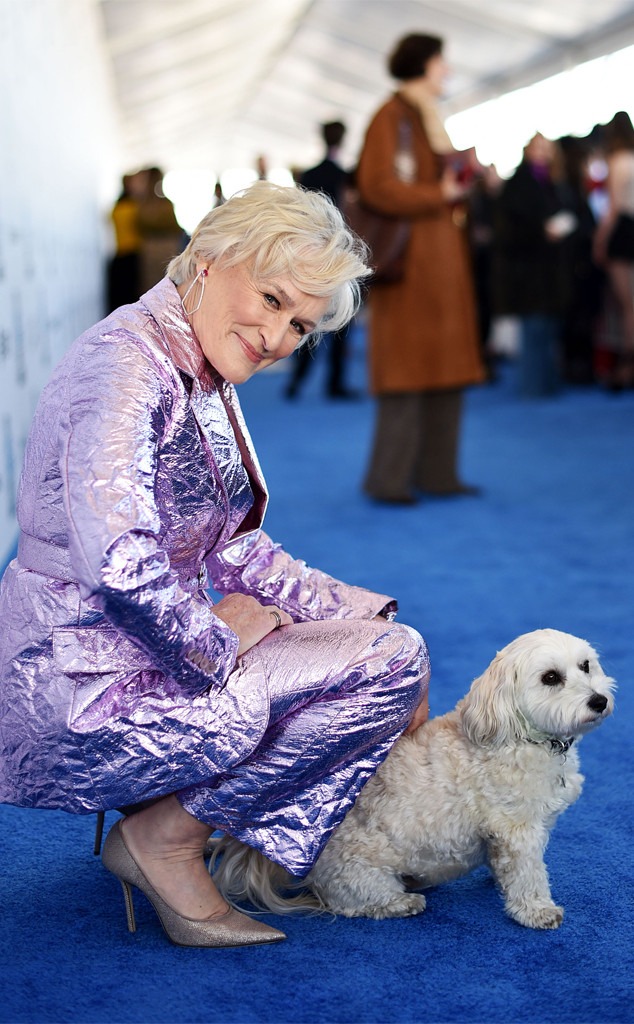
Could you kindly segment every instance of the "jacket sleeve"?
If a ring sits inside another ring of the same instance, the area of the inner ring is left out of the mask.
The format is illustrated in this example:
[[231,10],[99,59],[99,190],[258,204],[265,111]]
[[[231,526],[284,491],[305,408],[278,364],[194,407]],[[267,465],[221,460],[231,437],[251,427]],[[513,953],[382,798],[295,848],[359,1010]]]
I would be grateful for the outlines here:
[[60,459],[69,529],[69,553],[83,599],[150,656],[152,663],[175,679],[185,692],[195,694],[211,686],[222,687],[236,662],[238,638],[213,612],[213,606],[204,593],[191,593],[182,587],[162,543],[163,528],[155,492],[159,444],[168,430],[177,384],[169,369],[144,350],[143,344],[120,330],[88,344],[81,362],[68,386],[67,422],[62,422]]
[[445,207],[439,180],[418,180],[410,183],[399,180],[396,173],[395,164],[399,133],[398,122],[387,108],[382,108],[368,127],[357,170],[357,184],[362,200],[386,215],[397,217],[416,217],[440,213]]
[[277,544],[272,541],[264,531],[258,530],[227,545],[222,551],[212,554],[206,561],[215,588],[222,593],[238,592],[255,596],[264,604],[273,604],[285,610],[296,622],[330,619],[369,619],[379,614],[391,619],[397,612],[397,602],[386,595],[376,594],[363,588],[346,584],[319,570],[308,567],[303,561],[294,559]]

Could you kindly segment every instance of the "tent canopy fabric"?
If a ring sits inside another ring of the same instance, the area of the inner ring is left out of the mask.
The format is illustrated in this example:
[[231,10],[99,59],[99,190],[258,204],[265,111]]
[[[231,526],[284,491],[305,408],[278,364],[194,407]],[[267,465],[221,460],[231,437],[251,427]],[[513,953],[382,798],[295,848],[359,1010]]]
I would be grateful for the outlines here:
[[399,37],[414,30],[442,36],[451,72],[443,111],[448,115],[634,43],[634,4],[629,0],[570,0],[557,4],[546,0],[280,0],[99,0],[120,112],[124,152],[129,167],[155,164],[174,169],[252,166],[262,153],[271,166],[305,167],[320,157],[319,123],[338,118],[349,127],[343,156],[354,158],[371,112],[393,86],[385,68],[386,55]]

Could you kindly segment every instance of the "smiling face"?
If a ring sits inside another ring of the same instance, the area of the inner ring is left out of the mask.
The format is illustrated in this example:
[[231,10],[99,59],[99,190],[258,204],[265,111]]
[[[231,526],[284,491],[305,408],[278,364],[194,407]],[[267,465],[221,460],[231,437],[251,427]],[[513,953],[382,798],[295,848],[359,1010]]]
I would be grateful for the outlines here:
[[[199,309],[189,318],[206,359],[224,379],[233,384],[243,383],[257,372],[290,355],[305,336],[313,331],[327,310],[329,302],[327,298],[311,296],[299,290],[288,275],[256,281],[245,263],[230,267],[210,263],[208,267],[204,296]],[[181,285],[178,290],[182,298],[188,285]]]

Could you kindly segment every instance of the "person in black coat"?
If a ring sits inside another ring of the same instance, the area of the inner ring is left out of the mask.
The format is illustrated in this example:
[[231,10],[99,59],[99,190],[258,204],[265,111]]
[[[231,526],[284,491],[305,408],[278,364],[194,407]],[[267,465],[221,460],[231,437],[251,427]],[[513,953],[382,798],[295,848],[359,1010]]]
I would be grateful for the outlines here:
[[605,295],[605,272],[594,257],[593,249],[597,228],[597,221],[588,198],[588,173],[587,168],[590,152],[590,139],[566,136],[559,140],[564,162],[566,179],[573,204],[573,210],[578,220],[578,228],[571,237],[569,245],[571,260],[571,291],[570,302],[565,313],[562,335],[563,363],[566,380],[574,384],[590,384],[596,381],[594,362],[595,356],[595,337]]
[[495,230],[494,285],[496,314],[518,317],[520,325],[520,351],[518,363],[518,385],[521,395],[531,397],[555,393],[561,384],[561,334],[563,319],[570,301],[572,283],[571,240],[578,228],[573,199],[565,183],[559,151],[556,144],[537,133],[526,146],[522,162],[503,187],[497,204]]
[[[302,173],[298,182],[304,188],[325,193],[339,209],[342,205],[343,194],[349,175],[339,163],[336,158],[345,134],[345,125],[339,121],[327,122],[321,126],[322,135],[326,148],[325,157],[320,163]],[[341,330],[331,333],[324,340],[328,358],[328,373],[326,381],[326,397],[338,399],[355,397],[355,393],[347,388],[344,383],[345,362],[350,324]],[[287,398],[297,398],[300,387],[314,363],[314,350],[308,342],[302,346],[293,354],[291,374],[285,393]]]

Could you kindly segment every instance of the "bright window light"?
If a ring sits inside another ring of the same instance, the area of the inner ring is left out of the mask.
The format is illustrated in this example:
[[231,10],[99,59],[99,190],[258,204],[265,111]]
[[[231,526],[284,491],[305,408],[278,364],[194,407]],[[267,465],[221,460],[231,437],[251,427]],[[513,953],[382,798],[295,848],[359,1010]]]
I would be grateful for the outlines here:
[[[206,213],[212,208],[215,184],[218,179],[214,172],[195,170],[176,170],[166,173],[163,182],[164,192],[174,204],[176,218],[185,231],[190,235]],[[219,174],[223,194],[226,199],[255,180],[257,176],[253,168],[230,168]],[[290,186],[294,184],[292,174],[287,168],[270,168],[267,175],[270,181],[283,186]]]
[[163,189],[167,197],[173,202],[175,215],[180,225],[190,235],[202,218],[212,206],[215,185],[217,180],[216,174],[212,171],[188,170],[173,170],[165,174],[163,181]]
[[587,62],[526,88],[520,89],[449,117],[445,125],[456,148],[463,149],[475,146],[478,158],[484,165],[494,164],[501,176],[508,176],[522,159],[523,147],[537,131],[552,139],[567,135],[586,136],[596,124],[606,124],[617,110],[626,109],[634,119],[634,93],[630,87],[634,47],[629,47],[616,53]]

